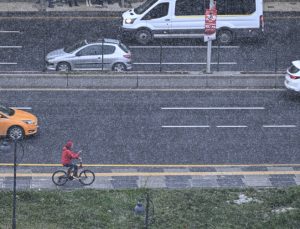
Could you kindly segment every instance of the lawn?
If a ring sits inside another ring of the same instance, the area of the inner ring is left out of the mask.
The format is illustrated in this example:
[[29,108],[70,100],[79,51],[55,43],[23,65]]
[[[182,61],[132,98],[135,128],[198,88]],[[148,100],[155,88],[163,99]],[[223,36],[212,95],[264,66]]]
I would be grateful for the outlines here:
[[[103,190],[94,190],[90,189],[69,191],[21,191],[17,193],[17,228],[55,229],[60,228],[106,228],[121,229],[144,228],[144,215],[135,215],[133,210],[137,202],[148,191],[154,207],[150,204],[150,211],[149,228],[174,229],[197,228],[279,228],[300,228],[300,187],[278,189],[191,189],[179,190],[157,189]],[[0,191],[0,228],[11,228],[12,208],[12,191]],[[246,198],[244,203],[235,203],[242,200],[242,193]],[[154,218],[151,216],[154,208]]]

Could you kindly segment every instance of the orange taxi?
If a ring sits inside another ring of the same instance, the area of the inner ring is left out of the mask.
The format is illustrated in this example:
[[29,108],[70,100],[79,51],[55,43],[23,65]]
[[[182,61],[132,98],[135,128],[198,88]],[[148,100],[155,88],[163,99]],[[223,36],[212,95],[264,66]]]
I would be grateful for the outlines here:
[[32,135],[37,133],[38,127],[38,120],[36,116],[32,114],[22,110],[10,108],[2,105],[0,103],[0,136],[6,136],[16,140],[22,139],[26,136]]

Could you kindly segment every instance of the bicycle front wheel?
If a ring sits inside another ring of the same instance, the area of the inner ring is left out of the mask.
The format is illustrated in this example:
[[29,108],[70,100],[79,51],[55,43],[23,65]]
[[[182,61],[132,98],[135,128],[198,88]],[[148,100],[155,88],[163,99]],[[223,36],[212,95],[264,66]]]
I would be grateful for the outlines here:
[[68,180],[67,173],[63,170],[59,170],[55,172],[54,172],[52,176],[52,180],[55,185],[60,186],[64,185]]
[[90,185],[94,182],[95,178],[95,174],[91,171],[89,170],[83,170],[79,175],[79,182],[84,185]]

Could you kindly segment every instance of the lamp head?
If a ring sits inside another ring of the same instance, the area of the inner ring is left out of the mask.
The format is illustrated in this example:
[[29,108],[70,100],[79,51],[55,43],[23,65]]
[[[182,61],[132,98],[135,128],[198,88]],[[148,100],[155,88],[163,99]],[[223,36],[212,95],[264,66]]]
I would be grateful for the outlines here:
[[138,215],[140,215],[144,214],[145,210],[145,209],[141,201],[138,201],[138,202],[135,207],[134,209],[134,213]]

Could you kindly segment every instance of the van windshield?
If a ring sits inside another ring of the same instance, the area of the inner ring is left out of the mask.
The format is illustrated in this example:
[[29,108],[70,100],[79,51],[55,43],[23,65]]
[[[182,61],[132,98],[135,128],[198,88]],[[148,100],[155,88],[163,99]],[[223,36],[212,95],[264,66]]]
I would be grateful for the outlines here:
[[134,9],[134,12],[137,14],[141,14],[143,13],[150,7],[159,0],[147,0],[147,1],[143,3],[143,4],[138,7]]

